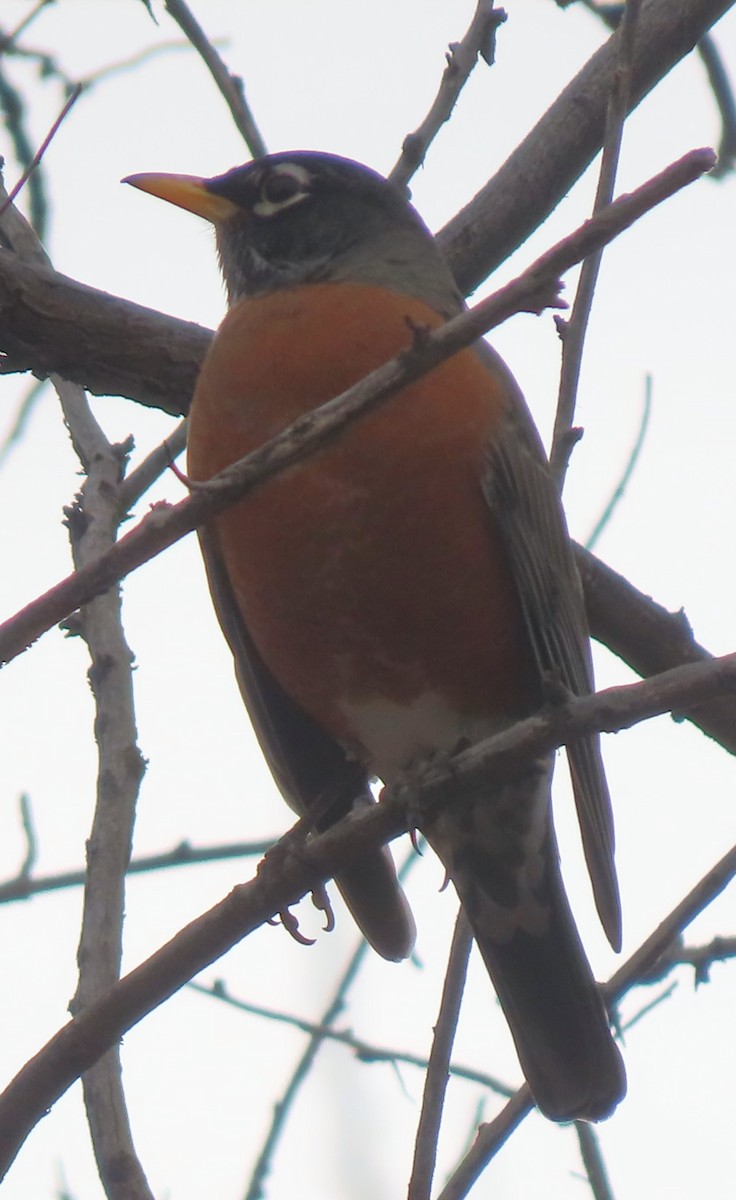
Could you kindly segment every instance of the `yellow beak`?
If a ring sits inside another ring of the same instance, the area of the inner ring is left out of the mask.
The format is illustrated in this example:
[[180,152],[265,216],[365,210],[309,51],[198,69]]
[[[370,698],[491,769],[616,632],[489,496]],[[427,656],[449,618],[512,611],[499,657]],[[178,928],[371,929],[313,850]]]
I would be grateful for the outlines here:
[[122,181],[217,224],[242,211],[236,204],[208,190],[208,180],[194,176],[158,173],[143,173],[126,177]]

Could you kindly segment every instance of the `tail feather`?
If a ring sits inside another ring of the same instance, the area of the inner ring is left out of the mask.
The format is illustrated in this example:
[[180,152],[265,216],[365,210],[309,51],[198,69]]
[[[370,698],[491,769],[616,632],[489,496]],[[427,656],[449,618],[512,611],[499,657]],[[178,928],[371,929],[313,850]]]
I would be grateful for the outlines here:
[[401,961],[410,955],[414,945],[416,930],[411,910],[396,875],[392,857],[387,848],[365,854],[337,876],[335,881],[354,919],[371,947],[383,957],[391,961]]
[[[598,1120],[608,1117],[626,1092],[626,1078],[621,1056],[613,1039],[606,1010],[577,933],[556,865],[552,872],[548,928],[539,935],[518,930],[507,943],[499,943],[471,918],[480,950],[507,1018],[523,1070],[539,1109],[551,1120],[566,1121],[575,1119]],[[460,895],[465,890],[461,878],[456,882]]]
[[552,1121],[599,1120],[610,1114],[627,1090],[622,1059],[611,1033],[608,1017],[572,917],[562,880],[550,806],[550,764],[545,761],[523,778],[495,789],[493,796],[476,797],[440,813],[424,831],[445,866],[464,907],[511,1030],[522,1067],[538,1107]]

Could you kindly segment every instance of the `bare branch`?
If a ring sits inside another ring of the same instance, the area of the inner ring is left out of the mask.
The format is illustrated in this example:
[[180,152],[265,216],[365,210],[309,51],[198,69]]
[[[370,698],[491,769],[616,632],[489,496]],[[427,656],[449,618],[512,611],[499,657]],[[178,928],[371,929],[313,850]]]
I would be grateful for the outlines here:
[[[275,837],[260,841],[229,843],[207,847],[197,847],[185,842],[167,852],[140,857],[129,862],[126,874],[130,875],[186,866],[247,857],[262,857],[275,842]],[[22,869],[16,877],[0,884],[0,904],[26,900],[35,895],[84,885],[86,874],[83,870],[70,871],[37,878],[24,874]]]
[[438,1196],[436,1200],[463,1200],[490,1161],[532,1109],[533,1103],[528,1085],[524,1084],[516,1093],[493,1120],[480,1126],[475,1141]]
[[267,149],[245,97],[245,93],[242,79],[232,74],[227,67],[184,0],[165,0],[166,10],[179,26],[207,67],[221,94],[225,100],[235,124],[254,159],[267,154]]
[[[595,290],[602,259],[602,250],[598,250],[586,258],[582,265],[571,316],[568,322],[557,317],[557,328],[562,340],[562,363],[550,459],[550,464],[561,493],[575,440],[572,435],[583,350]],[[631,81],[636,31],[642,0],[627,0],[618,34],[618,63],[613,76],[607,111],[602,158],[593,209],[594,214],[612,202],[625,121],[630,105]]]
[[594,1200],[615,1200],[610,1184],[606,1167],[597,1133],[592,1125],[583,1121],[575,1121],[575,1130],[577,1135],[582,1159],[590,1189]]
[[119,488],[118,497],[121,513],[126,513],[185,449],[187,437],[187,423],[183,420],[160,445],[152,450],[140,464],[126,475]]
[[[91,655],[89,677],[95,702],[95,733],[99,759],[95,812],[87,850],[87,867],[82,928],[78,950],[79,982],[70,1010],[78,1014],[107,991],[120,976],[125,876],[130,858],[137,797],[145,766],[137,745],[131,672],[132,656],[122,631],[120,589],[111,589],[84,608],[78,627]],[[66,511],[75,564],[82,567],[114,543],[119,517],[117,491],[122,471],[122,448],[110,446],[92,413],[80,386],[52,377],[72,439],[87,477],[75,505]],[[154,1200],[134,1147],[123,1088],[119,1049],[115,1045],[85,1073],[82,1080],[86,1111],[100,1177],[109,1200]]]
[[736,873],[736,847],[732,847],[667,916],[650,936],[614,974],[605,985],[605,992],[610,1004],[616,1003],[634,983],[649,978],[652,970],[667,952],[668,947],[704,908],[714,900],[731,881]]
[[[642,677],[650,677],[679,665],[712,661],[712,655],[695,640],[684,611],[672,613],[637,589],[617,572],[576,544],[574,548],[577,566],[583,583],[588,621],[592,637],[604,644]],[[724,696],[689,710],[685,717],[731,753],[736,753],[736,708],[732,696]]]
[[192,322],[178,320],[79,283],[39,264],[20,263],[16,255],[0,248],[0,349],[6,356],[0,360],[1,373],[32,370],[41,376],[53,371],[99,395],[118,394],[179,417],[187,411],[200,366],[214,334]]
[[[602,147],[608,101],[619,58],[618,31],[602,46],[561,93],[534,128],[485,187],[438,233],[438,239],[464,295],[471,292],[534,231],[559,203]],[[630,102],[632,110],[681,58],[690,52],[710,26],[729,8],[734,0],[651,0],[644,5],[638,25]]]
[[38,843],[30,798],[28,794],[24,792],[19,796],[19,807],[22,827],[26,843],[26,852],[19,873],[19,879],[25,882],[29,879],[38,856]]
[[20,20],[12,32],[0,40],[0,54],[8,52],[13,46],[22,33],[25,32],[45,7],[54,2],[54,0],[37,0],[36,5],[23,17]]
[[19,179],[9,194],[0,205],[0,219],[4,215],[30,177],[37,168],[47,149],[70,110],[82,92],[82,84],[77,84],[72,90],[61,110],[31,160],[27,165]]
[[435,1167],[437,1147],[450,1065],[451,1053],[464,992],[469,957],[473,942],[473,936],[467,917],[461,907],[457,917],[440,1005],[424,1087],[422,1107],[417,1132],[411,1176],[408,1189],[408,1200],[429,1200]]
[[[622,1038],[643,1019],[658,1008],[670,998],[675,992],[678,986],[677,982],[673,982],[653,999],[643,1005],[629,1018],[619,1026]],[[646,978],[642,978],[639,982],[645,986],[647,982]],[[675,941],[680,942],[679,937]]]
[[714,178],[721,178],[733,171],[736,160],[736,103],[730,79],[714,39],[706,34],[698,44],[698,51],[706,68],[711,88],[717,103],[722,123],[722,130],[718,150],[718,162],[712,174]]
[[736,957],[736,937],[716,936],[709,944],[694,946],[683,946],[679,940],[673,941],[648,972],[640,978],[640,982],[645,985],[653,985],[662,981],[677,967],[684,965],[694,968],[695,982],[696,987],[710,981],[710,972],[714,962],[723,962]]
[[493,42],[497,28],[507,18],[503,10],[493,10],[493,0],[477,0],[476,8],[470,24],[461,41],[450,45],[447,61],[438,92],[428,113],[419,127],[405,138],[400,156],[388,177],[398,188],[405,188],[412,177],[423,163],[430,145],[444,123],[449,120],[462,90],[480,56],[489,66],[493,61]]
[[[82,929],[78,953],[79,982],[71,1010],[79,1012],[106,992],[120,977],[125,872],[129,862],[137,794],[145,767],[136,742],[130,654],[122,629],[120,590],[114,588],[85,606],[77,628],[87,645],[91,661],[89,678],[96,706],[95,732],[99,757],[96,808],[89,842]],[[87,478],[74,505],[66,511],[74,562],[78,568],[113,546],[119,519],[117,490],[122,472],[123,451],[111,446],[93,415],[82,388],[55,375],[51,377],[75,448]],[[133,1144],[123,1089],[118,1046],[111,1047],[83,1076],[85,1104],[101,1181],[110,1200],[154,1200]],[[16,253],[40,260],[46,255],[32,230],[7,198],[0,208],[3,235]],[[51,133],[33,163],[37,164]]]
[[[385,1047],[381,1047],[358,1038],[351,1031],[338,1029],[333,1025],[308,1021],[293,1014],[240,1000],[229,993],[221,981],[217,981],[209,988],[194,981],[190,981],[185,987],[200,994],[222,1002],[245,1013],[285,1024],[309,1034],[343,1045],[354,1053],[362,1063],[389,1063],[393,1065],[409,1065],[425,1071],[430,1064],[427,1057]],[[452,1076],[467,1082],[478,1084],[507,1098],[515,1094],[515,1090],[496,1077],[452,1061],[447,1068]]]
[[[310,1031],[310,1039],[294,1070],[278,1103],[275,1107],[273,1117],[249,1181],[245,1200],[261,1200],[263,1182],[269,1171],[280,1138],[301,1086],[307,1077],[315,1059],[335,1021],[344,1007],[349,991],[356,979],[368,951],[368,944],[362,940],[349,962],[316,1028]],[[412,869],[417,857],[412,849],[398,873],[399,880],[403,881]]]
[[652,377],[648,373],[645,378],[644,397],[641,419],[636,438],[623,472],[601,515],[596,522],[591,533],[585,543],[586,550],[592,551],[609,523],[616,509],[622,500],[639,458],[648,431],[652,402]]

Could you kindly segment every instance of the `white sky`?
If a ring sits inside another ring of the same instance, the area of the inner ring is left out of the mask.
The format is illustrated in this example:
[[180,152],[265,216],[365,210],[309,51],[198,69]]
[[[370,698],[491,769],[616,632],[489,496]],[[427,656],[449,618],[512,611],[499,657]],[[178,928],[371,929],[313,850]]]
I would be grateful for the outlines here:
[[[616,482],[639,423],[646,371],[654,376],[654,413],[638,472],[597,550],[607,562],[672,609],[684,607],[701,642],[717,653],[733,649],[735,483],[734,180],[697,184],[648,217],[607,252],[587,345],[579,418],[587,430],[570,475],[566,504],[574,536],[585,537]],[[87,283],[211,327],[221,318],[224,303],[208,229],[194,218],[118,185],[122,176],[145,169],[215,174],[247,158],[222,102],[194,54],[179,50],[105,82],[79,102],[45,157],[55,217],[49,247],[56,268]],[[390,170],[405,134],[419,123],[436,91],[446,45],[465,32],[472,0],[376,0],[370,5],[288,0],[201,0],[194,9],[240,75],[270,149],[326,148]],[[254,747],[190,537],[125,584],[125,627],[139,665],[135,679],[140,745],[149,762],[137,826],[136,853],[277,834],[290,820]],[[184,991],[125,1038],[123,1058],[136,1142],[155,1194],[175,1200],[241,1196],[275,1101],[303,1045],[303,1036]],[[732,1197],[735,968],[716,965],[710,985],[693,993],[691,973],[679,972],[677,993],[626,1038],[630,1096],[600,1132],[616,1196],[630,1200]],[[604,742],[617,819],[627,953],[735,840],[734,765],[692,728],[663,718]],[[2,673],[0,720],[6,735],[0,771],[0,877],[13,876],[24,854],[16,796],[29,791],[39,835],[39,875],[80,865],[93,802],[95,760],[84,647],[54,631]],[[479,68],[413,186],[415,202],[431,226],[437,228],[485,181],[606,35],[583,9],[560,12],[550,0],[524,0],[501,32],[495,69]],[[318,1200],[404,1194],[422,1077],[412,1069],[359,1065],[341,1047],[326,1047],[292,1115],[268,1192],[269,1200]],[[0,473],[2,614],[10,613],[69,571],[69,555],[60,513],[80,483],[54,395],[46,390],[23,443]],[[6,983],[0,992],[0,1078],[7,1078],[62,1024],[73,989],[81,894],[69,892],[6,907],[0,915]],[[455,907],[429,854],[415,870],[409,890],[418,917],[421,969],[370,960],[342,1022],[365,1039],[422,1053],[428,1048]],[[306,951],[270,927],[234,950],[204,980],[225,977],[233,995],[311,1017],[325,1004],[356,936],[340,908],[337,932]],[[158,29],[135,0],[65,0],[42,14],[26,41],[54,53],[71,77],[83,77],[178,34],[162,12]],[[636,185],[693,146],[718,143],[718,123],[701,64],[691,56],[628,123],[619,187]],[[251,864],[230,863],[131,880],[127,897],[126,964],[132,966],[251,872]],[[7,1200],[52,1197],[62,1175],[76,1200],[100,1197],[76,1086],[32,1135],[3,1187]],[[533,1116],[505,1148],[473,1195],[565,1199],[584,1195],[574,1134]],[[513,368],[546,436],[556,396],[557,340],[550,318],[516,317],[492,339]],[[483,971],[474,961],[458,1042],[457,1059],[518,1082],[512,1047]],[[562,770],[557,801],[567,876],[596,972],[603,978],[616,964],[595,924],[575,842]],[[94,406],[110,437],[134,435],[140,456],[170,429],[170,420],[126,402],[101,399]],[[595,178],[589,173],[537,235],[497,275],[500,283],[588,213]],[[463,1150],[484,1096],[477,1087],[451,1085],[438,1179]],[[60,105],[59,89],[15,60],[5,68],[27,95],[33,139],[40,142]],[[687,932],[689,942],[735,932],[736,907],[732,888]],[[716,31],[721,51],[736,73],[736,19],[732,13]],[[603,651],[597,656],[600,685],[629,679],[627,669]],[[4,380],[0,423],[9,423],[26,382]],[[11,29],[32,5],[6,0],[0,19]],[[169,473],[155,493],[176,500],[183,490]],[[623,1007],[629,1016],[652,997],[639,991]],[[2,132],[9,184],[16,178],[10,145]]]

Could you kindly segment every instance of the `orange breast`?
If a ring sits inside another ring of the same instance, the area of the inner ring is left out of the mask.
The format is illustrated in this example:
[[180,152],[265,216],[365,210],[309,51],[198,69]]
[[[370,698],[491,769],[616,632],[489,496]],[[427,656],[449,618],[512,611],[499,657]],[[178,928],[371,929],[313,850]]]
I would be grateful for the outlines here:
[[[481,493],[484,448],[498,431],[504,399],[500,384],[472,351],[464,351],[348,429],[336,443],[270,481],[216,520],[216,529],[240,611],[266,663],[288,693],[342,741],[361,745],[361,731],[350,713],[386,699],[409,708],[430,694],[460,713],[492,720],[512,717],[528,709],[531,669],[507,556]],[[188,470],[194,479],[206,479],[274,435],[294,418],[333,397],[411,343],[407,320],[435,327],[441,320],[421,302],[374,287],[325,283],[241,301],[226,317],[203,367],[192,406]]]

